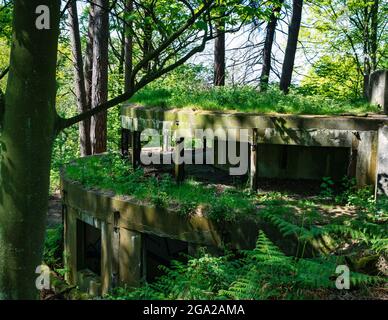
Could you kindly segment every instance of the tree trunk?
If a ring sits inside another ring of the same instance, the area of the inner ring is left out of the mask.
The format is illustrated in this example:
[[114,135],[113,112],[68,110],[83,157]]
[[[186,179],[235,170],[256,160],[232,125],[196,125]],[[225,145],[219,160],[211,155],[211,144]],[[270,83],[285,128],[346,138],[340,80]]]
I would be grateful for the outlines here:
[[[109,0],[95,0],[94,17],[93,55],[92,95],[92,109],[108,100],[108,70],[109,20]],[[91,118],[91,135],[92,153],[95,154],[105,152],[107,147],[107,112],[103,112]]]
[[374,0],[374,2],[371,9],[371,41],[371,62],[372,72],[376,71],[377,67],[377,61],[378,41],[378,20],[379,4],[379,0]]
[[293,11],[288,33],[288,38],[285,56],[282,69],[282,73],[280,83],[280,89],[285,93],[289,93],[289,88],[291,84],[293,70],[294,68],[295,58],[298,40],[301,22],[302,14],[303,0],[293,0]]
[[[125,63],[125,23],[122,24],[124,25],[117,27],[121,29],[117,32],[120,32],[120,52],[118,58],[118,73],[120,80],[122,79],[125,83],[125,69],[124,71]],[[123,91],[119,90],[120,94],[124,92]]]
[[378,35],[378,20],[379,0],[374,0],[370,7],[370,12],[368,6],[364,10],[365,17],[364,26],[364,77],[364,98],[369,99],[369,89],[370,75],[375,71],[377,67],[377,63]]
[[260,78],[260,91],[266,91],[268,87],[271,68],[271,59],[273,43],[277,25],[278,19],[278,15],[280,12],[284,0],[280,0],[278,5],[275,6],[271,15],[270,20],[267,25],[265,42],[263,50],[262,58],[263,62],[261,75]]
[[[75,85],[77,101],[78,112],[82,113],[90,109],[88,105],[87,106],[86,93],[85,80],[83,68],[83,63],[81,43],[80,35],[78,18],[77,5],[75,1],[72,1],[69,6],[69,19],[71,40],[74,65]],[[80,150],[81,157],[86,156],[91,154],[90,133],[90,119],[84,121],[79,124]]]
[[[125,64],[125,87],[124,91],[128,90],[128,89],[131,85],[130,79],[133,67],[133,40],[131,34],[132,30],[130,22],[126,21],[124,30],[125,36],[125,60],[124,58]],[[126,1],[125,13],[131,13],[133,10],[133,0],[123,0]]]
[[[85,82],[86,100],[86,104],[89,109],[91,108],[92,94],[92,90],[93,60],[93,56],[94,22],[94,6],[91,2],[89,9],[88,35],[87,39],[86,48],[85,59],[84,70]],[[90,138],[90,132],[89,134],[89,140]]]
[[225,62],[225,32],[224,30],[225,26],[225,22],[219,22],[217,26],[216,32],[217,36],[215,39],[214,54],[214,86],[225,86],[225,75],[226,71]]
[[369,8],[370,7],[366,6],[363,8],[364,12],[364,19],[363,28],[364,26],[363,35],[363,46],[364,68],[364,73],[363,92],[364,98],[368,99],[369,93],[368,95],[369,87],[369,80],[371,72],[370,50],[370,35],[369,31],[370,23],[370,15]]
[[[41,264],[48,204],[50,161],[56,116],[55,110],[57,45],[59,33],[60,0],[14,0],[13,35],[9,73],[1,136],[0,213],[0,299],[35,299],[38,295],[35,284],[37,266]],[[50,8],[50,29],[38,29],[35,24],[38,16],[35,12],[38,5],[44,5]]]

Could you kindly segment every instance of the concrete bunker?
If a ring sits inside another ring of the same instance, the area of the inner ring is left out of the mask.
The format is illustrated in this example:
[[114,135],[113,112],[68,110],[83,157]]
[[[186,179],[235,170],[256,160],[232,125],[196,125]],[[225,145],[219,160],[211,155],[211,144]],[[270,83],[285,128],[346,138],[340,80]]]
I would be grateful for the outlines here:
[[[136,201],[130,195],[119,197],[108,191],[84,188],[80,183],[68,180],[62,175],[62,189],[65,212],[65,261],[68,271],[66,276],[67,281],[94,295],[106,294],[111,288],[124,285],[137,287],[144,281],[152,281],[158,274],[156,266],[177,258],[183,253],[195,254],[200,246],[216,251],[227,244],[236,249],[245,249],[254,247],[259,230],[263,230],[278,239],[277,245],[293,253],[297,245],[289,239],[282,237],[259,220],[247,216],[234,223],[212,221],[201,215],[182,217],[172,209],[164,209]],[[248,141],[237,141],[248,145],[249,170],[248,177],[252,188],[257,189],[259,178],[285,176],[292,179],[320,179],[323,175],[339,179],[344,175],[354,177],[359,186],[374,184],[378,195],[388,195],[387,183],[383,178],[387,176],[386,163],[387,129],[388,119],[382,116],[360,117],[267,116],[251,114],[200,112],[182,110],[174,111],[163,111],[138,107],[123,107],[122,114],[123,129],[122,154],[131,157],[133,166],[139,166],[142,148],[140,138],[142,130],[152,128],[162,133],[165,141],[166,132],[172,132],[178,127],[187,129],[228,127],[249,129]],[[204,155],[210,149],[216,149],[219,141],[213,140],[198,145]],[[193,152],[184,148],[172,148],[168,144],[161,148],[173,158],[177,152]],[[185,163],[174,166],[174,174],[178,181],[184,178]],[[177,143],[184,143],[184,138]]]
[[[150,204],[139,202],[129,196],[120,197],[103,190],[88,189],[77,182],[71,181],[62,176],[62,187],[64,211],[65,263],[67,269],[66,280],[71,284],[76,285],[82,290],[94,295],[99,295],[108,293],[110,289],[119,286],[139,286],[144,281],[151,281],[160,274],[157,269],[158,264],[168,265],[171,259],[185,259],[185,254],[195,255],[201,247],[206,247],[213,252],[222,247],[227,243],[234,249],[246,249],[254,247],[260,227],[260,222],[252,217],[248,217],[236,222],[215,222],[201,215],[183,216],[171,209],[158,208]],[[293,251],[297,247],[289,247],[289,240],[285,239],[284,243]],[[91,255],[86,251],[92,245]],[[101,255],[96,257],[95,253],[100,251]]]

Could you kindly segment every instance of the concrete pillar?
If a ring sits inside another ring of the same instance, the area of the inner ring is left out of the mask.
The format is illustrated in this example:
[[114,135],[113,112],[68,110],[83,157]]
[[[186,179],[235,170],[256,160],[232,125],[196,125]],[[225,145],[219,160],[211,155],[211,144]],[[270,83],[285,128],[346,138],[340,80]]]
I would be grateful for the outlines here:
[[121,130],[121,155],[124,157],[128,157],[129,151],[129,144],[130,130],[123,128]]
[[203,139],[203,159],[202,163],[205,164],[207,164],[207,140],[205,136]]
[[121,284],[125,284],[129,286],[138,287],[140,283],[142,275],[142,266],[143,254],[142,250],[143,244],[143,239],[142,234],[138,232],[120,228],[120,234],[119,257],[119,278]]
[[357,178],[357,166],[358,154],[358,150],[360,139],[360,137],[358,133],[354,133],[352,139],[352,146],[350,150],[350,157],[347,172],[349,178]]
[[384,126],[379,129],[378,136],[378,141],[377,170],[376,193],[376,198],[382,197],[384,196],[388,197],[388,126]]
[[374,131],[363,131],[365,132],[354,133],[357,137],[358,141],[357,151],[356,156],[357,156],[356,165],[356,178],[357,186],[361,187],[368,185],[374,185],[376,182],[377,151],[377,133]]
[[250,159],[250,186],[253,191],[256,191],[258,187],[257,178],[258,178],[257,165],[257,144],[258,130],[253,128],[252,132],[252,136],[250,146],[251,146]]
[[119,264],[120,254],[119,256],[120,250],[120,230],[119,226],[120,212],[116,211],[113,215],[114,215],[114,219],[112,237],[111,242],[112,240],[112,268],[111,272],[112,282],[112,288],[118,287],[119,283]]
[[65,275],[65,280],[71,285],[76,285],[77,277],[77,215],[75,211],[71,207],[67,207],[66,213],[64,218],[64,261],[67,271]]
[[370,103],[380,105],[383,109],[385,114],[388,114],[388,70],[378,70],[370,75],[369,86],[369,90],[368,94]]
[[178,183],[183,182],[185,175],[184,153],[184,137],[177,137],[176,145],[175,148],[174,152],[175,156],[174,167],[174,174],[175,178]]
[[140,131],[133,131],[131,136],[132,144],[131,142],[132,148],[132,165],[134,169],[138,168],[140,165],[141,145],[141,135]]
[[163,152],[167,152],[170,151],[170,132],[168,130],[164,130],[162,134],[162,150]]
[[101,290],[102,295],[107,294],[111,288],[112,284],[112,242],[111,242],[113,231],[113,226],[105,222],[101,222]]

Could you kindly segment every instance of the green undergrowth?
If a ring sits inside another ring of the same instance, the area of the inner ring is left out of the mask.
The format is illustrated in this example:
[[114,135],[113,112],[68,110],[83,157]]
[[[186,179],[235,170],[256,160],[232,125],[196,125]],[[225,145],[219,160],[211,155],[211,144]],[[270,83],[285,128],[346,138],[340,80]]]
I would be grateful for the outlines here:
[[249,87],[224,87],[212,88],[196,86],[187,86],[174,88],[146,87],[135,95],[130,101],[137,104],[153,107],[160,107],[165,109],[176,108],[187,108],[211,110],[232,110],[246,112],[272,113],[330,115],[349,114],[362,115],[368,113],[375,113],[380,111],[378,106],[371,105],[364,101],[360,100],[356,101],[340,100],[316,95],[312,96],[306,96],[295,92],[285,95],[278,89],[272,88],[267,92],[260,92],[253,88]]
[[232,220],[237,216],[252,213],[254,209],[253,200],[253,196],[248,192],[242,189],[220,187],[202,184],[192,179],[187,180],[178,186],[170,175],[166,174],[159,176],[145,176],[142,169],[133,171],[129,163],[116,154],[103,155],[105,156],[91,157],[77,160],[66,167],[66,176],[72,180],[78,181],[87,187],[96,187],[113,191],[118,195],[129,195],[138,200],[147,202],[152,205],[159,207],[168,207],[174,209],[183,215],[188,215],[193,213],[197,210],[203,210],[210,218],[217,219]]
[[51,270],[60,271],[63,267],[63,225],[58,225],[58,226],[46,229],[46,233],[43,257],[43,263],[51,268]]
[[[237,256],[231,253],[218,257],[204,253],[200,258],[190,258],[187,263],[173,261],[171,267],[160,267],[166,273],[151,284],[145,284],[139,288],[118,288],[105,298],[115,300],[147,299],[160,300],[183,299],[195,300],[206,299],[212,300],[241,299],[247,300],[282,299],[319,299],[330,298],[330,295],[340,295],[341,291],[336,289],[336,281],[341,273],[336,266],[346,264],[344,257],[329,256],[311,259],[297,259],[283,254],[281,250],[272,243],[265,234],[260,232],[255,249],[242,252]],[[368,295],[367,291],[371,288],[382,285],[384,278],[351,271],[349,277],[349,289]]]

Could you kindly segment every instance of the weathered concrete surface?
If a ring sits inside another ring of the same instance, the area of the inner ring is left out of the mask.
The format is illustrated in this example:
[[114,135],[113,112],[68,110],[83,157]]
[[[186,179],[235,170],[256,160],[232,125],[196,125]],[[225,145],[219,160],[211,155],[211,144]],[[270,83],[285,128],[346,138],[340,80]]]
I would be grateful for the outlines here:
[[380,128],[379,132],[378,141],[378,159],[377,180],[377,186],[376,191],[377,197],[388,196],[388,126],[383,126],[385,127]]
[[270,128],[282,131],[290,129],[298,129],[302,130],[315,129],[349,130],[362,131],[377,131],[379,126],[388,122],[388,117],[377,115],[369,115],[368,117],[346,116],[299,115],[271,114],[247,113],[227,111],[210,111],[186,109],[181,109],[163,110],[159,108],[151,108],[129,104],[130,105],[123,105],[121,110],[122,120],[122,127],[130,130],[141,131],[145,129],[168,130],[176,130],[178,127],[182,129],[205,129],[207,128],[215,130],[219,128],[230,129],[263,129]]
[[388,70],[378,70],[371,74],[369,82],[369,99],[372,104],[376,104],[380,105],[383,109],[385,114],[388,114]]

